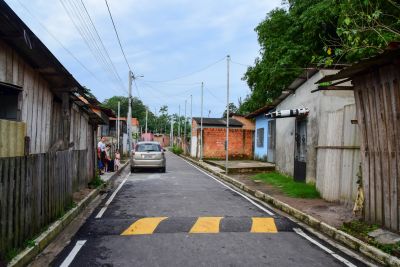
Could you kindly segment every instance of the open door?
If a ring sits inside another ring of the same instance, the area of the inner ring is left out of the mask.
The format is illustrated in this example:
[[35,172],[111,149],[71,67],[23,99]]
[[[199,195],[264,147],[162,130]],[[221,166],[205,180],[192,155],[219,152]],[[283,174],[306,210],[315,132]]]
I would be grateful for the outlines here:
[[294,171],[294,180],[297,181],[303,181],[303,183],[306,179],[306,166],[307,144],[307,120],[298,118],[297,120],[296,118],[295,140],[295,144]]

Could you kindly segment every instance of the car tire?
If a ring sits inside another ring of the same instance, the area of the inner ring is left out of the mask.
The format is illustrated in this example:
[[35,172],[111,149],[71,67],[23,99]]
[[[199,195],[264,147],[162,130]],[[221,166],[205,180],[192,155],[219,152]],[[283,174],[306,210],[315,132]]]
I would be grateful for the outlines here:
[[130,167],[130,172],[133,173],[135,172],[135,168],[134,167]]
[[161,168],[161,172],[164,173],[166,172],[166,167],[162,167],[164,168]]

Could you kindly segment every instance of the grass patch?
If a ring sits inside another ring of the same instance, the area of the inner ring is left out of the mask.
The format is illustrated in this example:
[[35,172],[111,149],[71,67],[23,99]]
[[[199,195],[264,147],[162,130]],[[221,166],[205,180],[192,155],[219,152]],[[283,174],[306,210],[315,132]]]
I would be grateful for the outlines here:
[[92,189],[97,188],[104,185],[105,182],[101,179],[99,174],[98,172],[100,171],[96,170],[96,174],[94,178],[92,180],[88,185],[88,187]]
[[316,188],[314,184],[310,184],[299,182],[294,181],[292,177],[286,176],[280,173],[276,172],[271,172],[269,173],[264,173],[258,174],[252,177],[253,180],[260,180],[266,183],[274,186],[279,188],[284,194],[290,197],[299,198],[310,198],[308,199],[320,198],[320,195]]
[[368,236],[368,233],[373,231],[379,228],[379,226],[375,224],[369,224],[361,220],[355,220],[343,223],[343,224],[339,229],[377,248],[387,253],[400,258],[400,242],[393,244],[381,244],[374,240],[374,238]]

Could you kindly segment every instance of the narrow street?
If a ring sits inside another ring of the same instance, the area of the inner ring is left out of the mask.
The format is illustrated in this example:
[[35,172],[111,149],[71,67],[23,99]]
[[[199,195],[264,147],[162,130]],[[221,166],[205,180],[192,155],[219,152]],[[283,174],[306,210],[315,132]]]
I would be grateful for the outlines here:
[[[52,266],[103,266],[284,266],[363,266],[363,264],[343,254],[310,234],[288,219],[238,193],[175,155],[167,153],[167,173],[149,172],[142,172],[131,174],[126,171],[122,174],[121,183],[93,213],[64,250],[58,255]],[[315,241],[324,247],[316,246]]]

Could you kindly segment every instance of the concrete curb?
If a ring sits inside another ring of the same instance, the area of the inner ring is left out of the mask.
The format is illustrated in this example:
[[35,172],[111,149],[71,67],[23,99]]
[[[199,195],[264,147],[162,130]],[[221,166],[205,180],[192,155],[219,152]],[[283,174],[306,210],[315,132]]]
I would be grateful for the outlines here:
[[[7,266],[10,267],[20,267],[28,265],[31,261],[51,243],[64,228],[84,210],[84,208],[98,196],[102,188],[97,188],[92,191],[82,200],[77,204],[77,206],[68,211],[65,215],[50,225],[47,230],[42,233],[34,240],[35,244],[33,247],[26,248],[10,261]],[[112,183],[129,163],[128,160],[107,182],[107,184]]]
[[271,196],[260,191],[249,188],[248,186],[227,175],[220,173],[214,171],[205,164],[183,155],[179,155],[184,159],[189,161],[206,170],[221,179],[229,183],[253,196],[262,201],[267,203],[288,214],[318,231],[349,248],[358,252],[364,256],[384,265],[400,267],[400,259],[390,255],[354,237],[311,216]]

